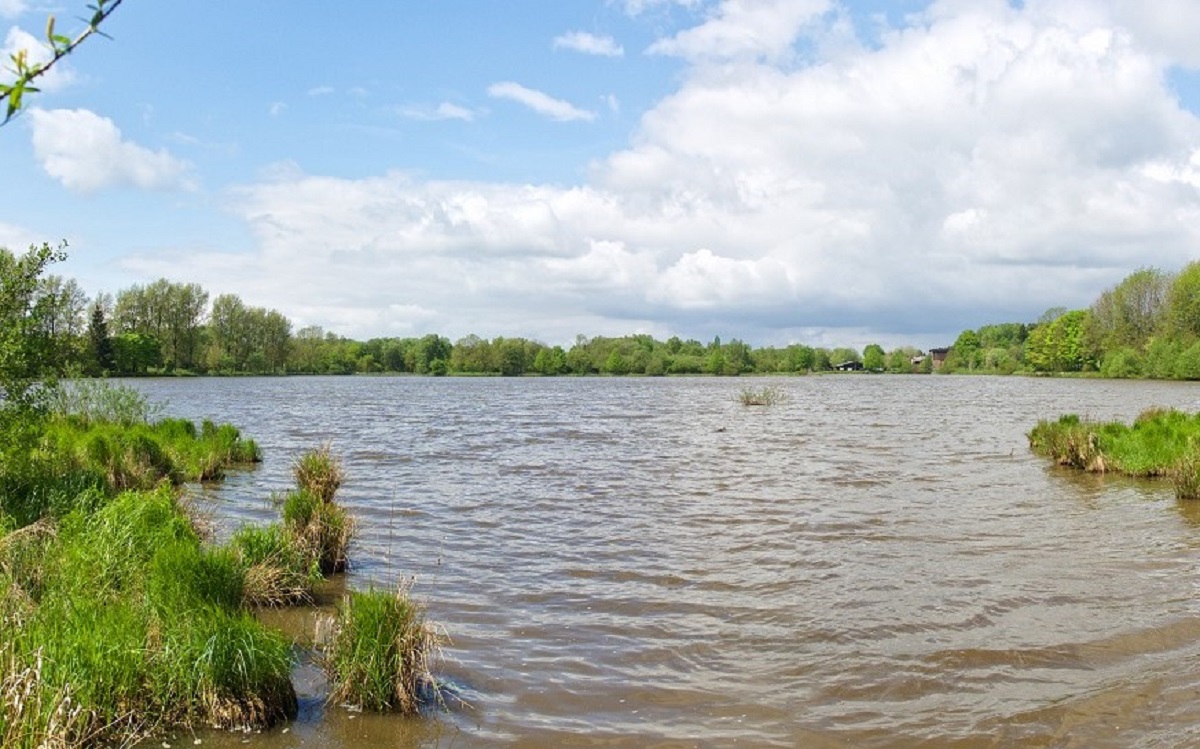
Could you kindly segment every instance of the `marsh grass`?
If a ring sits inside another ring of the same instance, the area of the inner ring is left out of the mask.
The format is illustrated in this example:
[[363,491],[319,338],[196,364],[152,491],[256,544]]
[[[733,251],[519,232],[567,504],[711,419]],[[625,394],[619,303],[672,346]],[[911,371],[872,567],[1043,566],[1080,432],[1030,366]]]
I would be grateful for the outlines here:
[[[333,498],[343,479],[341,464],[326,446],[301,456],[294,465],[298,488],[279,499],[280,523],[240,529],[224,547],[204,542],[180,500],[180,483],[220,477],[227,466],[259,460],[258,447],[231,426],[152,417],[145,404],[123,392],[100,390],[78,394],[62,410],[39,421],[21,441],[3,440],[0,464],[0,746],[21,749],[126,745],[163,728],[201,725],[261,729],[297,713],[296,693],[291,681],[292,643],[253,616],[252,606],[304,603],[323,574],[345,569],[353,522]],[[416,605],[398,593],[382,608],[369,601],[353,609],[370,614],[368,624],[347,624],[349,632],[388,628],[389,658],[370,660],[389,669],[394,681],[411,685],[384,700],[363,705],[376,709],[412,711],[429,684],[428,658],[437,641]]]
[[333,455],[329,443],[327,443],[316,449],[307,451],[297,458],[293,464],[293,474],[297,487],[300,491],[307,492],[327,503],[332,501],[344,478],[344,472],[340,459]]
[[1058,464],[1092,472],[1114,472],[1137,477],[1172,477],[1180,496],[1200,496],[1200,490],[1192,488],[1192,482],[1200,483],[1197,466],[1196,445],[1200,445],[1200,415],[1191,415],[1172,409],[1151,409],[1142,413],[1129,425],[1119,422],[1099,422],[1081,419],[1075,414],[1064,415],[1055,421],[1043,420],[1028,435],[1031,448],[1035,453],[1050,458]]
[[234,533],[231,544],[245,572],[243,595],[249,605],[274,607],[300,604],[310,602],[314,585],[321,580],[321,573],[313,557],[298,546],[279,523],[266,526],[244,526]]
[[331,574],[345,571],[348,561],[348,549],[353,533],[353,523],[348,513],[331,499],[327,501],[310,491],[301,488],[288,493],[281,499],[277,499],[281,506],[284,527],[298,548],[316,563],[322,574]]
[[1172,475],[1172,481],[1175,492],[1176,498],[1182,500],[1200,500],[1200,452],[1194,445],[1190,451],[1179,461]]
[[788,400],[787,393],[779,387],[768,385],[759,388],[753,388],[747,387],[742,389],[735,399],[744,406],[769,406],[783,403]]
[[394,592],[372,590],[350,593],[341,604],[324,665],[331,689],[329,702],[380,712],[417,713],[424,702],[437,697],[437,686],[430,668],[439,651],[441,639],[435,627],[426,621],[423,608],[413,600],[407,587],[402,585]]

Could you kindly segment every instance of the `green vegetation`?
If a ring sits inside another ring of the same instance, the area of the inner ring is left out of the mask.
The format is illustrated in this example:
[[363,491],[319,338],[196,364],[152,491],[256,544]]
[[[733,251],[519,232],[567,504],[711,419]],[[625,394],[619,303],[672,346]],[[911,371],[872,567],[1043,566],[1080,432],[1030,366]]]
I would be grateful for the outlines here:
[[1138,269],[1112,288],[1105,290],[1088,309],[1070,310],[1052,307],[1036,323],[992,325],[960,334],[946,359],[944,372],[1029,373],[1094,373],[1108,378],[1200,379],[1200,295],[1200,260],[1173,274],[1151,268]]
[[[68,284],[46,285],[45,269],[62,255],[45,245],[20,257],[0,252],[0,746],[17,748],[125,745],[152,732],[182,726],[265,727],[295,715],[297,702],[291,679],[292,643],[257,620],[250,606],[306,602],[323,571],[344,568],[352,522],[334,500],[343,471],[326,446],[296,461],[297,489],[280,502],[281,522],[264,528],[244,527],[225,546],[206,545],[179,501],[179,483],[219,478],[228,467],[260,460],[258,447],[231,426],[164,418],[137,392],[100,382],[57,383],[69,358],[56,318]],[[410,626],[416,608],[399,600],[396,626]],[[187,349],[181,338],[174,351]]]
[[1057,464],[1094,472],[1113,472],[1142,477],[1170,477],[1174,481],[1177,496],[1182,499],[1200,498],[1200,414],[1190,415],[1171,409],[1153,409],[1140,414],[1131,425],[1115,422],[1102,423],[1084,420],[1075,415],[1065,415],[1054,421],[1040,421],[1028,435],[1031,447],[1035,453],[1053,459]]
[[760,388],[743,388],[739,393],[736,400],[745,406],[770,406],[786,402],[788,398],[787,393],[780,388],[773,386],[765,386]]
[[[412,338],[387,337],[355,342],[313,325],[293,332],[291,322],[278,311],[248,305],[234,294],[221,294],[210,302],[209,293],[198,285],[160,280],[88,299],[75,281],[55,275],[34,276],[27,293],[43,309],[39,317],[43,351],[38,360],[52,362],[55,369],[94,377],[170,374],[206,374],[210,375],[404,373],[435,376],[449,375],[552,376],[570,375],[643,376],[684,375],[800,374],[833,370],[835,363],[866,360],[868,370],[913,373],[917,349],[897,349],[887,356],[877,343],[862,351],[846,348],[829,350],[800,344],[755,349],[743,341],[714,339],[708,343],[674,336],[664,341],[642,334],[620,337],[578,337],[569,349],[514,336],[485,339],[471,334],[455,342],[434,333]],[[0,272],[17,257],[0,249]]]
[[431,659],[438,653],[440,638],[435,628],[426,622],[422,608],[412,600],[407,590],[402,587],[394,593],[374,590],[353,593],[347,597],[339,609],[337,624],[324,664],[331,686],[330,701],[382,712],[416,713],[428,693],[438,691],[430,670]]

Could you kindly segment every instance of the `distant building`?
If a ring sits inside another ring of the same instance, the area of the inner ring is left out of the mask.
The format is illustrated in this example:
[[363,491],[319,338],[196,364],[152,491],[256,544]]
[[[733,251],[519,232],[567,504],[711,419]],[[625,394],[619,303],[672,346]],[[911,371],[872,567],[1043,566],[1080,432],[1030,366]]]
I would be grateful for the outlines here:
[[852,361],[846,361],[835,365],[834,369],[837,371],[860,371],[864,368],[862,362]]
[[935,370],[939,369],[944,365],[947,356],[950,350],[949,348],[934,348],[929,350],[929,355],[933,361],[933,369]]

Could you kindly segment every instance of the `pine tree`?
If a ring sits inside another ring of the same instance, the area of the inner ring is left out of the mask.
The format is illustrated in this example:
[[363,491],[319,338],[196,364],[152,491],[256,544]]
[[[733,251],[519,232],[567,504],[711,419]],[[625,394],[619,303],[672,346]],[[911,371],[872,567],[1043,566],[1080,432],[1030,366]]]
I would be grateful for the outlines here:
[[109,374],[115,370],[115,363],[113,342],[108,330],[105,314],[102,306],[98,303],[93,305],[88,331],[92,357],[90,374],[100,376]]

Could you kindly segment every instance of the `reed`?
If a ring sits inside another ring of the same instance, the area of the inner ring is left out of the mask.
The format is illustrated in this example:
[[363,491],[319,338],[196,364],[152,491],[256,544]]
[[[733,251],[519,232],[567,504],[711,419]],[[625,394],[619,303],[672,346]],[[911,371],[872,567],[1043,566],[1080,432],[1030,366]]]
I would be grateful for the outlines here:
[[353,533],[353,522],[346,510],[331,500],[324,500],[309,490],[301,488],[287,494],[280,500],[284,527],[296,546],[310,559],[315,562],[321,573],[330,574],[344,571],[348,563],[348,549]]
[[299,491],[307,492],[327,503],[332,501],[344,478],[344,473],[341,461],[332,454],[330,445],[326,443],[320,447],[303,453],[293,464],[293,475]]
[[786,402],[788,398],[787,393],[776,386],[767,385],[760,388],[743,388],[735,399],[745,406],[770,406]]
[[1049,458],[1058,464],[1092,472],[1112,472],[1141,477],[1172,477],[1187,495],[1188,475],[1195,460],[1195,445],[1200,444],[1200,415],[1191,415],[1172,409],[1151,409],[1141,414],[1130,424],[1085,420],[1074,414],[1065,415],[1054,421],[1044,420],[1038,423],[1028,436],[1031,448],[1035,453]]
[[437,686],[431,672],[431,665],[439,651],[440,638],[435,627],[426,621],[423,608],[413,600],[407,587],[401,586],[394,592],[372,590],[350,593],[339,608],[337,623],[323,664],[331,687],[329,701],[377,712],[417,713],[422,705],[437,694]]
[[274,607],[300,604],[310,602],[314,585],[321,579],[320,569],[311,555],[294,543],[292,536],[286,532],[279,523],[266,526],[244,526],[234,533],[231,544],[245,573],[243,593],[245,602],[250,605]]

